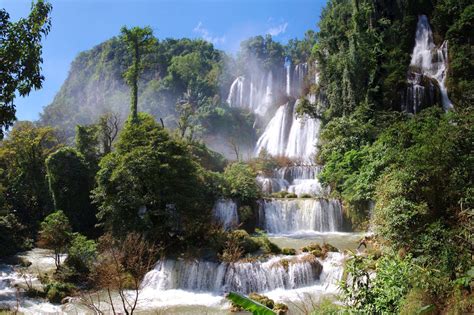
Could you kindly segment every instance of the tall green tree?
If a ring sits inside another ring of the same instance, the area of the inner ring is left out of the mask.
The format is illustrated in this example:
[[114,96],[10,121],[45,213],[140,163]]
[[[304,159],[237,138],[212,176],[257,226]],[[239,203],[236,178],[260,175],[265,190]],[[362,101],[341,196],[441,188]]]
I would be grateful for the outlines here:
[[140,74],[144,70],[143,59],[143,55],[148,53],[157,40],[153,37],[152,29],[149,27],[142,28],[138,27],[128,28],[124,26],[121,29],[121,38],[126,44],[129,51],[132,55],[132,64],[124,74],[127,83],[131,89],[131,115],[134,122],[138,122],[138,82]]
[[40,89],[45,77],[41,74],[42,52],[41,40],[49,33],[51,25],[50,16],[52,5],[42,0],[32,4],[31,12],[27,18],[22,18],[15,22],[10,21],[10,16],[4,9],[0,9],[0,137],[4,136],[4,129],[8,129],[16,119],[15,115],[16,111],[14,101],[16,95],[24,96],[29,94],[32,89]]

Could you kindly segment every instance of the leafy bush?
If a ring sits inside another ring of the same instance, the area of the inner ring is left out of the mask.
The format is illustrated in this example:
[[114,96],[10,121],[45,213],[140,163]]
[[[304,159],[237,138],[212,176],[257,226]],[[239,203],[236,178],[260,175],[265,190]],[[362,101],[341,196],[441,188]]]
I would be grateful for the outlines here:
[[75,292],[76,288],[75,286],[69,283],[65,283],[56,281],[51,281],[44,286],[44,291],[46,294],[47,299],[52,303],[61,303],[62,300],[66,297],[71,295]]
[[281,254],[286,255],[296,255],[296,250],[293,248],[286,248],[286,247],[281,249]]
[[0,216],[0,242],[3,246],[0,246],[0,257],[16,254],[15,253],[23,249],[27,249],[31,245],[30,242],[32,241],[26,238],[27,233],[26,231],[26,227],[20,223],[15,215],[11,214],[8,214],[4,216]]
[[286,191],[282,191],[278,192],[275,192],[271,194],[271,197],[276,198],[285,198],[289,193]]
[[77,272],[81,274],[88,274],[97,256],[97,245],[95,241],[89,240],[84,236],[80,234],[75,233],[71,242],[70,246],[68,250],[68,255],[65,261],[65,263],[68,267],[72,268]]
[[233,239],[237,240],[241,248],[243,249],[244,253],[252,253],[260,249],[260,244],[257,239],[252,237],[244,230],[234,230],[229,234],[229,238],[233,238]]
[[355,312],[370,313],[383,313],[394,314],[399,312],[403,300],[407,293],[411,290],[413,277],[416,270],[411,257],[400,258],[395,255],[386,255],[376,261],[371,257],[354,256],[346,262],[346,271],[350,280],[345,280],[341,282],[341,287],[345,301]]
[[248,203],[253,201],[259,198],[260,194],[260,190],[255,178],[256,178],[256,174],[249,165],[241,162],[237,162],[227,166],[224,172],[224,177],[226,181],[227,185],[227,195],[231,198],[236,199],[244,203]]
[[279,254],[281,253],[281,249],[275,244],[268,239],[268,238],[264,236],[260,236],[256,238],[258,243],[259,243],[262,250],[267,254]]
[[56,268],[58,269],[61,263],[60,259],[60,255],[66,252],[71,240],[72,235],[72,231],[67,216],[60,210],[59,210],[47,216],[41,224],[41,228],[39,232],[39,237],[38,244],[42,247],[54,250]]

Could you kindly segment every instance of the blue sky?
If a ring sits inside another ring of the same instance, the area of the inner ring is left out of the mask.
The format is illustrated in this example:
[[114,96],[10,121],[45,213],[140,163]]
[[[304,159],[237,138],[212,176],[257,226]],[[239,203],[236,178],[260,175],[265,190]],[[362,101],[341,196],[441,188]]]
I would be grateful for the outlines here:
[[[214,43],[217,48],[234,53],[238,50],[240,41],[251,36],[270,33],[277,40],[284,42],[291,38],[302,37],[306,30],[315,28],[326,0],[203,0],[162,0],[50,0],[53,6],[51,32],[45,40],[43,48],[43,73],[46,78],[42,89],[34,92],[24,98],[16,98],[18,120],[37,120],[43,107],[50,103],[66,78],[70,64],[79,52],[89,49],[107,39],[118,34],[121,26],[151,26],[158,38],[175,37],[203,38]],[[31,5],[31,0],[0,0],[0,7],[5,8],[13,20],[27,16]]]

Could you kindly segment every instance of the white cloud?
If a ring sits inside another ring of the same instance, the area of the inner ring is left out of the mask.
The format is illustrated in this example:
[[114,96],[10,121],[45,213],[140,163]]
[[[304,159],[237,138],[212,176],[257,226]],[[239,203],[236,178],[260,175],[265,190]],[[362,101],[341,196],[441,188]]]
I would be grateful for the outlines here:
[[281,24],[270,28],[266,31],[266,33],[273,36],[277,36],[286,32],[286,31],[288,24],[289,23],[285,22]]
[[221,44],[225,43],[226,39],[225,35],[220,37],[216,36],[212,36],[212,35],[207,29],[203,27],[202,22],[199,22],[197,26],[192,31],[198,34],[205,40],[214,44]]

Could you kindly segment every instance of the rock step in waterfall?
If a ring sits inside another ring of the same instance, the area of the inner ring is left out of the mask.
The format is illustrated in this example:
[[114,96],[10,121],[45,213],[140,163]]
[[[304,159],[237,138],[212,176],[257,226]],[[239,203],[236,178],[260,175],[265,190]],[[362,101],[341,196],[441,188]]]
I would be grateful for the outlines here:
[[446,85],[446,81],[448,65],[448,42],[445,41],[438,47],[434,44],[432,31],[428,19],[426,15],[420,15],[418,19],[416,32],[415,43],[410,64],[410,69],[407,79],[408,83],[406,91],[402,96],[402,109],[408,112],[416,113],[425,107],[431,106],[440,101],[445,110],[453,109],[453,106],[448,96]]

